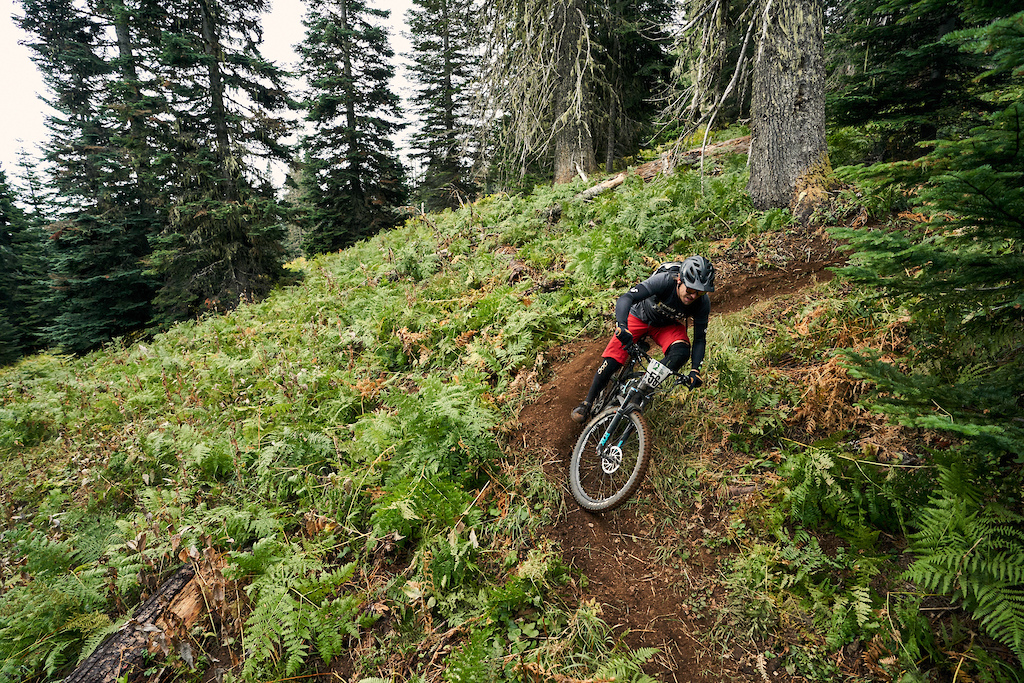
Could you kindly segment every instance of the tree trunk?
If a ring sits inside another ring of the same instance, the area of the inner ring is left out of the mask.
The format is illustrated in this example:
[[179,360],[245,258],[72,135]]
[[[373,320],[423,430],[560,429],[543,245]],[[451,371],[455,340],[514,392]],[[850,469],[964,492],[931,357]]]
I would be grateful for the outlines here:
[[349,23],[349,0],[340,0],[338,4],[339,16],[342,30],[341,45],[343,74],[350,94],[346,99],[347,155],[347,162],[351,171],[350,178],[350,191],[361,205],[363,194],[360,178],[360,155],[358,135],[358,124],[355,105],[355,95],[351,92],[355,87],[354,82],[352,60],[353,40]]
[[108,10],[113,18],[121,77],[126,87],[125,101],[130,130],[130,142],[126,146],[135,170],[141,191],[145,194],[150,190],[141,186],[146,182],[150,156],[150,144],[140,109],[140,81],[134,51],[134,42],[130,25],[131,17],[129,11],[121,0],[110,3]]
[[789,207],[806,217],[824,191],[825,182],[831,171],[825,138],[823,21],[820,0],[776,0],[767,6],[764,19],[764,33],[754,67],[751,129],[750,178],[747,188],[755,206],[760,209]]
[[568,183],[580,172],[591,173],[597,169],[592,133],[587,123],[590,96],[586,79],[582,77],[581,71],[586,68],[584,56],[579,53],[584,40],[583,14],[580,0],[560,0],[555,3],[554,24],[559,28],[556,49],[558,83],[555,95],[554,170],[554,183]]
[[621,46],[618,32],[615,32],[613,42],[613,54],[615,58],[609,68],[611,74],[609,79],[613,86],[610,99],[607,136],[605,152],[605,172],[611,174],[614,169],[614,158],[616,146],[616,135],[617,127],[619,94],[621,91],[616,60],[621,59]]
[[133,612],[131,619],[120,629],[111,635],[64,679],[62,683],[117,683],[156,680],[162,680],[161,674],[148,675],[146,671],[175,651],[188,666],[193,667],[190,632],[199,619],[205,617],[212,624],[234,624],[239,619],[237,608],[228,603],[227,596],[232,585],[223,575],[222,571],[226,564],[223,556],[209,548],[200,553],[193,551],[189,553],[188,561],[151,596]]
[[616,120],[618,115],[617,108],[617,99],[613,97],[610,106],[605,154],[605,173],[612,173],[614,169],[615,148],[616,140]]
[[221,67],[222,55],[217,18],[209,0],[203,0],[200,4],[202,12],[202,33],[205,54],[209,57],[208,70],[211,104],[211,120],[216,139],[221,187],[225,194],[224,199],[231,201],[238,200],[238,189],[235,181],[236,171],[231,148],[227,108],[225,102],[225,89]]
[[137,610],[126,626],[110,637],[64,679],[64,683],[117,683],[121,681],[137,681],[142,679],[146,663],[147,648],[152,636],[161,630],[155,626],[158,619],[168,613],[168,607],[177,595],[193,585],[195,573],[191,564],[186,564]]

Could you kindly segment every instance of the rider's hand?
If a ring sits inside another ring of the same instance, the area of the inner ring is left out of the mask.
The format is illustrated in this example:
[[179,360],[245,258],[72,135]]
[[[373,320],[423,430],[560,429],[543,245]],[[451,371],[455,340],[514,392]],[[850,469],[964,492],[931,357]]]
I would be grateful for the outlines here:
[[702,386],[703,382],[698,369],[691,370],[684,383],[690,389],[694,389]]
[[634,340],[633,335],[626,328],[618,327],[617,325],[615,332],[615,336],[625,349],[633,344]]

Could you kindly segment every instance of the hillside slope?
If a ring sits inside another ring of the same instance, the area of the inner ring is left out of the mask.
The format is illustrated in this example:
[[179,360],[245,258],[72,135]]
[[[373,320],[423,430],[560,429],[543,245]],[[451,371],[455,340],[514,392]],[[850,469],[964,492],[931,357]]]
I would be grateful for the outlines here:
[[[1013,655],[946,598],[908,585],[908,515],[925,505],[937,470],[928,459],[950,440],[931,431],[898,427],[858,405],[866,389],[842,365],[843,348],[896,358],[907,344],[906,316],[892,301],[831,275],[846,257],[824,227],[801,227],[784,211],[755,212],[745,194],[745,159],[728,153],[699,172],[687,169],[646,179],[632,173],[613,191],[582,201],[585,184],[540,188],[525,196],[491,195],[454,212],[412,216],[403,226],[340,252],[293,264],[302,282],[227,314],[184,323],[150,339],[122,340],[83,358],[45,353],[0,370],[0,488],[4,513],[0,544],[0,678],[30,683],[61,678],[109,634],[134,630],[160,665],[131,673],[129,680],[282,680],[293,679],[434,681],[661,681],[893,679],[911,671],[1003,682]],[[693,253],[707,254],[719,268],[703,388],[669,397],[650,410],[656,448],[645,486],[625,508],[600,518],[579,513],[564,492],[565,461],[577,431],[567,417],[590,381],[616,296],[659,263]],[[203,579],[194,623],[169,617],[144,625],[130,618],[185,563]],[[821,216],[821,224],[862,226],[874,215],[856,193],[839,191]]]

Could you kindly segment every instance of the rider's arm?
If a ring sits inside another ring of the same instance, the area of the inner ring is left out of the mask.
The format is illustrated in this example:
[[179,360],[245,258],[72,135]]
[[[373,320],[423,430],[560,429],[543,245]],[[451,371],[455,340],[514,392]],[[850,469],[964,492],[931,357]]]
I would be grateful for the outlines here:
[[634,303],[641,301],[651,296],[653,293],[648,287],[645,282],[641,282],[631,288],[617,298],[615,309],[615,318],[617,326],[622,329],[627,329],[628,316],[630,309]]
[[704,358],[706,347],[706,332],[708,324],[710,308],[710,303],[707,297],[702,297],[700,310],[693,316],[693,335],[691,353],[691,367],[696,370],[699,370]]

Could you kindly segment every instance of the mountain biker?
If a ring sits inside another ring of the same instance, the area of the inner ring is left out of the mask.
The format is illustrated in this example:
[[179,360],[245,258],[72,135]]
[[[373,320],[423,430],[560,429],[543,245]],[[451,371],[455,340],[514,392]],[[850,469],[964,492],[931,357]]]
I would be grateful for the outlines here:
[[[709,260],[698,254],[685,259],[682,263],[660,268],[649,278],[631,288],[617,299],[615,310],[616,328],[602,355],[603,360],[594,377],[586,399],[570,413],[573,421],[582,424],[591,419],[590,407],[615,372],[628,361],[628,349],[637,341],[648,335],[660,345],[665,354],[662,362],[675,372],[690,359],[692,368],[684,382],[690,389],[702,386],[700,367],[704,359],[710,303],[706,293],[714,291],[715,269]],[[687,317],[693,320],[692,350],[686,327]]]

